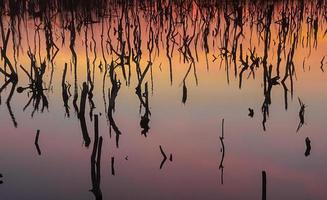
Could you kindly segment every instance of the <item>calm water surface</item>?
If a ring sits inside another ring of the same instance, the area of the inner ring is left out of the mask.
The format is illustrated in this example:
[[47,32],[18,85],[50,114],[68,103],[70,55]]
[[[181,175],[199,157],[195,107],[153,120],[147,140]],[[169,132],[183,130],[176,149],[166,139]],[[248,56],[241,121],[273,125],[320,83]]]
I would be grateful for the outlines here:
[[[241,1],[237,3],[192,1],[171,1],[119,3],[115,1],[77,2],[53,1],[44,3],[30,0],[11,3],[6,1],[1,4],[1,38],[2,56],[0,78],[1,103],[0,108],[0,175],[0,200],[65,199],[264,199],[327,199],[327,161],[326,108],[327,96],[325,91],[327,63],[326,14],[326,1],[282,1],[272,4],[266,1]],[[98,136],[95,130],[98,121]],[[37,130],[41,132],[36,140]]]

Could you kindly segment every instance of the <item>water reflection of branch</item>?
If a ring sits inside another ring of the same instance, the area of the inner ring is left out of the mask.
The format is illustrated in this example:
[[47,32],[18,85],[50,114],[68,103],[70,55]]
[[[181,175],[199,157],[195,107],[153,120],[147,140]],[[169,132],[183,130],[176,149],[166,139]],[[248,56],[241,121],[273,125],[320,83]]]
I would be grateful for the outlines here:
[[111,157],[111,173],[114,177],[115,173],[115,170],[114,165],[115,167],[114,162],[114,157]]
[[84,81],[81,95],[80,106],[80,110],[78,116],[80,123],[81,128],[84,141],[86,147],[88,147],[91,141],[89,136],[87,127],[85,119],[85,110],[86,100],[88,92],[88,87],[86,81],[85,83]]
[[67,65],[67,63],[65,63],[62,79],[62,96],[64,104],[65,110],[67,117],[71,116],[70,115],[69,108],[70,110],[68,103],[70,96],[71,98],[70,89],[71,85],[67,83],[66,82]]
[[162,159],[160,166],[160,168],[161,170],[163,166],[167,159],[167,157],[160,144],[159,147],[161,153],[163,157],[163,161]]
[[75,29],[76,29],[75,24],[75,15],[73,11],[71,9],[70,15],[71,13],[71,20],[68,26],[68,28],[70,32],[70,42],[69,46],[72,56],[72,62],[74,69],[74,88],[73,105],[76,113],[80,113],[79,112],[77,104],[78,94],[77,75],[77,55],[75,49],[76,32]]
[[40,150],[38,142],[39,138],[40,130],[37,130],[37,131],[34,143],[36,147],[38,154],[39,155],[41,155],[41,150]]
[[183,92],[182,99],[182,103],[185,104],[187,99],[187,88],[184,80],[183,85]]
[[264,132],[266,129],[266,124],[267,118],[269,115],[269,107],[271,103],[271,92],[273,84],[271,82],[272,69],[272,65],[269,65],[269,69],[268,67],[268,52],[271,40],[271,35],[270,28],[272,20],[273,9],[273,5],[268,5],[265,11],[266,16],[265,14],[264,33],[264,54],[262,60],[263,67],[264,73],[263,77],[264,85],[264,101],[262,105],[263,120],[262,123]]
[[300,119],[299,124],[296,131],[297,132],[299,131],[305,122],[304,119],[305,110],[306,106],[301,100],[299,97],[298,100],[300,105],[299,118]]
[[[18,79],[17,81],[15,77],[14,79],[14,75],[12,78],[10,78],[7,80],[6,81],[0,89],[0,95],[1,93],[8,85],[9,84],[11,83],[12,84],[9,95],[8,96],[6,102],[7,108],[12,121],[14,125],[14,127],[18,127],[16,126],[18,125],[15,117],[11,107],[11,100],[15,91]],[[1,98],[0,100],[0,105],[1,103]]]
[[[302,48],[309,48],[309,57],[311,53],[311,48],[317,49],[319,40],[318,33],[325,23],[325,7],[319,6],[313,9],[314,5],[304,1],[292,3],[287,2],[274,4],[262,1],[240,2],[225,1],[219,4],[215,2],[183,1],[136,2],[131,3],[111,1],[91,2],[72,1],[63,3],[58,1],[47,2],[41,1],[14,2],[5,0],[0,6],[2,15],[0,22],[2,45],[2,56],[5,61],[0,73],[4,74],[5,82],[0,89],[4,90],[12,81],[6,82],[14,74],[18,57],[23,48],[21,40],[25,39],[20,29],[25,28],[28,50],[31,51],[28,36],[31,27],[27,25],[30,20],[34,26],[34,42],[33,57],[38,54],[38,63],[42,63],[42,54],[44,50],[49,63],[47,69],[51,68],[50,83],[47,88],[50,89],[52,77],[55,72],[54,64],[60,48],[56,45],[60,32],[63,46],[67,29],[70,39],[69,47],[72,56],[71,61],[73,68],[74,87],[73,102],[75,112],[79,113],[78,109],[77,54],[75,50],[75,40],[80,38],[81,32],[85,31],[85,42],[87,62],[87,83],[89,88],[87,97],[90,104],[90,117],[92,121],[94,105],[93,98],[93,92],[98,49],[101,48],[102,57],[98,66],[102,74],[102,66],[107,70],[107,60],[112,59],[115,67],[119,69],[125,82],[129,87],[133,70],[131,64],[132,60],[136,66],[136,76],[139,81],[137,94],[140,101],[141,109],[145,110],[141,117],[142,134],[146,135],[149,129],[150,113],[148,100],[147,83],[143,80],[145,76],[141,69],[143,49],[147,47],[149,55],[150,86],[153,92],[154,68],[156,59],[159,55],[159,49],[163,48],[168,60],[169,82],[173,84],[173,56],[179,53],[181,62],[189,64],[183,83],[183,93],[182,102],[186,103],[187,97],[186,80],[192,69],[197,84],[196,67],[199,61],[197,47],[199,43],[205,54],[205,61],[208,69],[209,65],[207,55],[211,51],[218,48],[220,60],[224,65],[228,84],[232,70],[239,80],[239,88],[243,86],[246,73],[254,78],[259,67],[263,70],[264,99],[262,104],[263,126],[265,131],[269,114],[269,108],[272,102],[271,95],[273,86],[277,85],[281,76],[284,93],[285,109],[288,109],[289,94],[293,97],[296,76],[295,65],[295,53],[301,41]],[[66,116],[69,116],[68,102],[70,85],[66,83],[61,85]],[[15,63],[9,64],[6,52],[9,39],[14,50],[13,54]],[[98,32],[94,30],[101,24],[101,45],[96,44]],[[90,67],[89,52],[94,53],[93,71]],[[105,88],[103,83],[103,95],[106,108],[107,106]],[[321,61],[320,69],[324,70],[324,56]],[[258,56],[258,49],[263,49],[263,55]],[[249,40],[248,50],[242,49]],[[301,36],[305,26],[307,35]],[[86,35],[90,27],[92,35]],[[29,102],[37,103],[32,97]],[[270,63],[277,58],[277,64]],[[8,109],[13,117],[9,103]],[[107,71],[103,76],[104,83]],[[21,19],[25,26],[21,26]],[[253,40],[253,35],[258,37]],[[248,28],[245,32],[242,28]]]
[[224,119],[222,119],[222,132],[220,137],[219,137],[221,144],[221,150],[222,154],[219,166],[219,168],[221,172],[221,184],[225,183],[224,182],[224,165],[223,165],[225,154],[225,147],[223,139],[224,141]]
[[324,72],[324,61],[325,57],[324,55],[320,62],[321,65],[320,66],[321,71]]
[[31,62],[30,71],[29,73],[21,64],[20,67],[27,76],[29,79],[30,83],[28,86],[24,87],[18,87],[17,90],[18,93],[21,93],[28,89],[28,93],[32,93],[32,94],[29,100],[26,105],[25,104],[24,111],[32,102],[33,106],[33,110],[31,116],[33,117],[34,113],[39,110],[39,107],[42,102],[42,106],[41,111],[42,113],[46,107],[48,109],[49,104],[47,98],[44,93],[44,92],[43,83],[43,78],[46,71],[46,62],[44,61],[40,63],[40,66],[37,66],[35,56],[32,52],[28,51],[28,54]]
[[[14,125],[14,127],[17,127],[17,122],[11,107],[11,101],[15,91],[18,81],[18,76],[16,71],[15,70],[6,54],[10,33],[10,29],[8,28],[6,36],[4,34],[4,29],[2,20],[2,16],[0,22],[2,36],[3,46],[1,49],[1,56],[4,60],[4,68],[3,70],[0,66],[0,73],[2,73],[5,77],[5,82],[0,88],[0,96],[2,92],[11,82],[11,89],[6,101],[7,108],[12,121]],[[9,67],[10,73],[6,71],[6,66],[8,66]],[[1,97],[0,99],[0,105],[1,103]]]
[[117,80],[117,76],[114,70],[115,68],[113,61],[109,66],[109,74],[112,87],[109,91],[108,96],[109,96],[108,115],[109,123],[110,127],[110,131],[111,133],[111,128],[115,131],[116,137],[116,146],[118,149],[119,145],[119,138],[121,134],[121,132],[116,124],[116,123],[113,117],[113,114],[115,110],[115,102],[119,91],[121,86],[121,84],[119,80]]
[[148,88],[148,84],[146,81],[144,91],[142,94],[142,83],[149,69],[152,65],[152,62],[148,62],[148,64],[143,72],[141,72],[140,66],[138,69],[138,74],[139,79],[138,84],[136,88],[136,92],[135,92],[138,97],[140,102],[140,106],[141,106],[145,109],[143,117],[142,115],[141,118],[140,125],[143,130],[142,130],[141,134],[147,137],[147,134],[150,128],[149,125],[150,118],[149,117],[151,114],[149,106],[149,101],[148,96],[149,98]]
[[101,181],[101,153],[103,140],[101,135],[99,139],[98,119],[98,115],[94,115],[94,141],[93,148],[91,156],[91,172],[92,188],[90,191],[93,193],[96,199],[97,200],[102,200],[102,194],[100,185]]

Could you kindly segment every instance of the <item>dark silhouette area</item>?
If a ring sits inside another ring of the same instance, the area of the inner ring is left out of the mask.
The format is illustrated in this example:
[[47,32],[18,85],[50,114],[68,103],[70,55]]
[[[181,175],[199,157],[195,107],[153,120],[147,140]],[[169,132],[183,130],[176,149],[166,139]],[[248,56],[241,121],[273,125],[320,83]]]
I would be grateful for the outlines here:
[[306,157],[310,155],[311,151],[311,142],[309,138],[307,137],[306,136],[305,142],[306,148],[305,155]]
[[43,81],[44,73],[45,75],[47,65],[45,60],[40,63],[40,66],[37,66],[37,63],[35,55],[30,51],[28,51],[28,55],[30,59],[31,64],[30,65],[30,72],[28,72],[21,64],[20,67],[26,75],[28,78],[30,83],[28,86],[24,87],[18,87],[16,92],[20,93],[25,92],[23,91],[27,90],[29,91],[27,92],[32,94],[29,99],[23,110],[24,110],[29,107],[32,102],[33,108],[33,110],[31,116],[33,117],[34,113],[39,110],[41,105],[41,112],[45,111],[44,110],[44,109],[48,109],[49,105],[47,97],[43,91],[48,90],[43,87],[44,82]]
[[[212,54],[213,58],[226,73],[226,83],[230,83],[232,77],[239,80],[239,88],[247,87],[245,79],[255,79],[262,70],[263,95],[264,99],[261,108],[263,129],[266,130],[272,102],[272,90],[280,85],[284,93],[285,110],[288,110],[289,94],[293,98],[296,76],[294,60],[298,48],[305,48],[310,51],[303,61],[303,66],[310,57],[312,49],[318,49],[318,33],[326,22],[325,11],[326,7],[302,1],[297,2],[281,1],[274,2],[266,1],[199,1],[187,0],[182,3],[178,1],[116,1],[106,0],[88,1],[72,0],[68,1],[56,0],[50,2],[29,0],[20,2],[5,0],[0,3],[0,30],[2,42],[1,57],[4,62],[0,69],[5,81],[0,88],[0,95],[11,83],[11,91],[6,101],[11,120],[16,128],[17,122],[10,103],[16,90],[19,94],[26,90],[30,99],[23,110],[33,103],[32,116],[35,111],[48,108],[48,93],[51,93],[53,76],[60,67],[56,66],[59,52],[67,44],[72,57],[63,67],[62,81],[61,85],[65,116],[70,117],[69,97],[73,96],[72,105],[78,116],[83,112],[79,111],[78,100],[84,100],[79,92],[79,79],[84,78],[88,88],[86,96],[89,104],[89,114],[91,122],[96,104],[95,100],[96,79],[95,74],[98,69],[103,76],[103,97],[110,130],[114,129],[117,148],[121,131],[114,119],[115,103],[122,83],[129,87],[133,78],[137,78],[136,94],[140,102],[140,119],[141,135],[147,136],[150,129],[150,109],[149,100],[154,91],[155,62],[161,52],[167,58],[170,84],[174,83],[174,73],[176,66],[173,61],[179,59],[181,63],[186,65],[186,73],[182,80],[182,103],[185,104],[188,99],[188,88],[185,81],[190,82],[192,72],[197,86],[198,84],[197,66],[199,61],[199,51],[204,51],[206,68],[209,72],[208,55]],[[17,66],[21,68],[30,82],[28,86],[15,88],[18,83]],[[84,48],[86,65],[81,65],[76,48]],[[21,58],[27,54],[31,61],[31,68],[18,64]],[[13,49],[13,59],[7,55],[8,48]],[[84,125],[83,134],[86,146],[88,142]],[[67,75],[72,75],[74,83],[68,83]],[[324,56],[321,60],[320,70],[324,70]],[[106,87],[106,77],[110,77],[111,85]],[[302,26],[307,26],[306,34],[302,35]],[[77,46],[77,40],[82,40],[82,46]],[[27,26],[26,21],[31,21],[31,27]],[[79,72],[86,68],[85,75]],[[27,30],[35,28],[29,35]],[[71,95],[70,87],[74,88]],[[23,42],[27,43],[26,50]],[[46,76],[50,80],[43,80]],[[108,103],[106,96],[110,96]]]
[[[3,176],[0,172],[0,178],[2,179],[3,177]],[[3,180],[1,180],[0,179],[0,184],[3,184]]]

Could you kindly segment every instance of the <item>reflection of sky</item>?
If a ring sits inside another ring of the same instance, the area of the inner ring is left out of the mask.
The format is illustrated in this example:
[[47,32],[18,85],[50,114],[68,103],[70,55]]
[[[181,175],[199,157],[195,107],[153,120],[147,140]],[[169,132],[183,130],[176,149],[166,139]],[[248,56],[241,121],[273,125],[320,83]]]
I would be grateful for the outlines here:
[[[295,92],[293,101],[289,98],[289,109],[285,112],[282,86],[276,86],[272,92],[272,101],[266,132],[262,132],[262,117],[260,111],[263,99],[263,90],[261,80],[262,71],[258,69],[256,80],[244,80],[242,91],[238,87],[238,80],[231,75],[231,83],[227,86],[224,66],[219,70],[219,62],[212,63],[210,57],[209,61],[210,69],[206,69],[204,53],[199,49],[199,61],[196,65],[200,85],[195,85],[192,73],[187,80],[188,98],[186,105],[181,104],[182,93],[181,81],[189,65],[179,62],[179,54],[173,56],[174,84],[170,85],[167,59],[162,53],[154,62],[154,96],[150,96],[151,116],[149,137],[145,139],[140,133],[138,108],[138,100],[135,94],[135,76],[130,87],[122,86],[117,97],[115,119],[122,132],[119,150],[116,149],[114,140],[109,138],[109,132],[104,115],[104,107],[102,97],[102,76],[97,69],[95,83],[94,100],[97,107],[95,113],[101,112],[100,123],[100,133],[104,138],[102,158],[102,172],[101,186],[104,198],[127,199],[259,199],[261,194],[261,171],[266,170],[268,183],[267,192],[270,199],[325,199],[327,195],[323,186],[327,184],[326,175],[327,160],[323,157],[327,152],[324,124],[327,97],[322,91],[322,86],[327,82],[326,77],[318,67],[326,49],[326,41],[319,33],[319,45],[305,62],[312,69],[302,73],[303,56],[308,52],[300,48],[296,53],[297,80],[295,80]],[[31,110],[22,111],[27,99],[26,94],[16,94],[11,102],[18,124],[18,129],[13,128],[5,103],[0,108],[1,121],[0,171],[4,176],[4,184],[0,186],[0,192],[4,199],[91,199],[90,159],[91,149],[84,148],[79,123],[70,104],[72,119],[65,118],[60,85],[63,65],[72,57],[66,44],[59,53],[54,66],[53,91],[49,93],[49,112],[30,117]],[[220,186],[220,172],[218,168],[221,154],[219,138],[222,118],[225,118],[225,140],[226,151],[224,175],[225,184]],[[76,42],[76,49],[78,56],[78,75],[79,83],[86,80],[85,50],[82,42]],[[306,115],[307,123],[297,134],[295,131],[298,124],[298,96],[308,105]],[[159,151],[160,144],[167,154],[173,153],[173,163],[167,161],[160,172],[159,167],[162,158]],[[43,154],[39,157],[33,144],[36,128],[41,130],[39,144]],[[312,156],[304,157],[305,146],[303,141],[308,135],[312,142]],[[110,156],[116,156],[116,177],[110,175]],[[254,120],[247,117],[247,107],[255,108]],[[26,55],[22,54],[18,61],[25,66],[29,66]],[[93,126],[87,115],[89,135],[93,138]],[[73,85],[73,75],[69,70],[67,81]],[[24,85],[26,80],[21,78],[19,85]],[[260,56],[263,51],[262,47],[257,49]],[[1,96],[4,100],[9,89]],[[83,41],[83,34],[76,40]],[[100,28],[96,27],[96,33],[100,34]],[[162,63],[162,71],[157,67]],[[128,155],[128,162],[123,158]],[[49,77],[45,77],[48,85]],[[25,76],[20,72],[20,78]],[[143,56],[147,57],[146,50]]]

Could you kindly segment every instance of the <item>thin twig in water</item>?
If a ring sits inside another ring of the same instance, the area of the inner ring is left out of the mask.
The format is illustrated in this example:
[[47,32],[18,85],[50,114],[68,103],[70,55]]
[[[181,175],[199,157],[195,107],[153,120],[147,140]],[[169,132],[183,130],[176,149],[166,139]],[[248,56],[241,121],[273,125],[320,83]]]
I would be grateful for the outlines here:
[[160,168],[161,170],[164,164],[167,159],[167,157],[160,144],[159,147],[161,153],[163,157],[163,159],[160,165]]
[[41,155],[41,150],[40,150],[38,142],[39,138],[40,130],[37,130],[37,131],[34,143],[36,147],[38,154],[39,155]]
[[115,176],[115,172],[114,163],[114,157],[111,157],[111,173],[114,177]]
[[320,67],[321,71],[324,72],[324,67],[323,69],[324,65],[324,61],[325,57],[324,55],[322,59],[320,62],[321,66]]
[[224,141],[224,119],[222,119],[222,132],[220,137],[218,138],[220,138],[221,146],[221,150],[222,154],[220,162],[219,168],[221,171],[221,183],[222,185],[224,180],[223,179],[224,168],[223,164],[225,155],[225,147],[223,139]]

